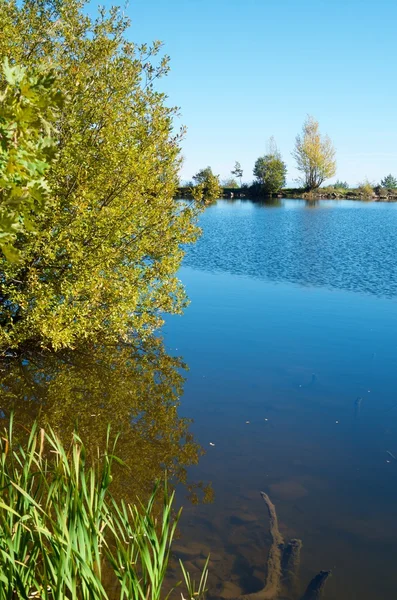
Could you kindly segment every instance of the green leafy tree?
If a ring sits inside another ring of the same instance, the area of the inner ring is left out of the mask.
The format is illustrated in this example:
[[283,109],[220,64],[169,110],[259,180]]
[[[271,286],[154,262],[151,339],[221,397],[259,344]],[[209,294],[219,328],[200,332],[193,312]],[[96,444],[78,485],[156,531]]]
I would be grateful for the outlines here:
[[231,172],[231,174],[238,178],[240,181],[240,187],[242,186],[243,168],[242,170],[241,165],[237,160],[233,169]]
[[321,135],[319,131],[319,123],[312,116],[308,116],[303,125],[302,133],[296,137],[295,148],[292,154],[296,160],[298,169],[303,175],[301,179],[304,186],[309,190],[317,189],[327,179],[334,176],[336,172],[335,150],[329,137]]
[[193,179],[196,185],[192,188],[192,192],[194,199],[206,205],[214,203],[218,199],[219,199],[222,193],[222,188],[220,184],[219,176],[213,174],[211,167],[207,167],[197,172],[193,177]]
[[381,180],[381,186],[390,189],[397,189],[397,178],[396,178],[390,174]]
[[0,4],[0,54],[29,69],[52,68],[57,76],[57,89],[68,99],[56,121],[58,157],[47,172],[47,179],[52,192],[51,207],[33,218],[34,235],[22,235],[15,245],[23,250],[23,260],[13,264],[0,259],[0,350],[29,343],[52,349],[75,346],[81,340],[116,342],[148,335],[163,323],[163,313],[181,311],[186,304],[186,296],[176,273],[183,257],[182,245],[196,240],[198,204],[182,205],[174,199],[180,165],[180,141],[183,131],[175,133],[173,120],[177,110],[166,105],[166,96],[158,90],[158,79],[169,71],[168,58],[160,55],[161,43],[136,45],[125,38],[130,23],[119,9],[101,10],[96,18],[89,15],[84,1],[4,0]]
[[349,189],[349,185],[346,181],[342,181],[338,180],[332,185],[332,187],[342,189]]
[[209,166],[203,169],[202,169],[195,174],[192,178],[196,185],[198,185],[202,183],[206,183],[213,175],[212,169]]
[[235,188],[235,189],[239,188],[239,185],[237,181],[233,178],[227,178],[223,180],[222,179],[222,184],[223,188]]
[[269,153],[261,157],[256,160],[253,172],[256,182],[260,187],[264,194],[271,195],[278,192],[281,188],[285,186],[287,169],[286,164],[282,161],[280,152],[278,150],[272,137],[269,142]]
[[56,86],[53,73],[36,71],[30,72],[16,65],[11,66],[6,58],[3,62],[0,86],[0,247],[7,259],[15,260],[19,256],[14,244],[18,234],[26,230],[32,230],[31,215],[42,210],[50,200],[50,191],[45,175],[48,168],[56,153],[53,125],[63,98]]

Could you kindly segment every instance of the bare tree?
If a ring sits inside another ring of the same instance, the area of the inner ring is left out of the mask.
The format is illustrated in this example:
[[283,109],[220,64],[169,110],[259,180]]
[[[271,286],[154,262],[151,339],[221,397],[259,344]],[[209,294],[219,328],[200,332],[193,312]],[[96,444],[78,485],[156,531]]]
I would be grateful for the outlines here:
[[240,188],[242,184],[242,181],[243,171],[239,162],[237,161],[236,160],[234,168],[231,172],[231,174],[240,179]]

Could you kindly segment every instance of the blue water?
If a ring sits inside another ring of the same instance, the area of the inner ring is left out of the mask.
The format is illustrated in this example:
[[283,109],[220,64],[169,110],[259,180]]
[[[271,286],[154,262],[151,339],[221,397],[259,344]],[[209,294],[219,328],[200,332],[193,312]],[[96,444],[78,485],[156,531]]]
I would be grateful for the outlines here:
[[384,203],[365,203],[349,201],[322,201],[318,204],[308,203],[302,200],[284,200],[282,207],[241,201],[233,203],[223,201],[207,210],[200,221],[205,234],[196,245],[190,248],[185,259],[185,265],[201,270],[236,274],[273,281],[295,283],[310,286],[321,286],[363,292],[390,297],[397,296],[397,264],[394,251],[397,247],[397,205]]
[[258,491],[266,491],[275,504],[284,538],[299,537],[303,542],[300,581],[302,594],[310,579],[323,568],[334,571],[323,596],[327,600],[378,600],[395,598],[397,586],[396,557],[397,519],[397,462],[389,453],[397,457],[397,266],[397,204],[323,201],[314,206],[295,199],[274,207],[243,201],[220,201],[201,217],[202,239],[188,250],[180,274],[192,302],[183,316],[168,319],[165,331],[169,352],[182,355],[190,368],[182,401],[182,413],[195,421],[191,428],[208,453],[191,472],[194,478],[213,482],[214,504],[185,507],[180,544],[191,548],[191,566],[199,566],[209,548],[213,555],[210,582],[212,595],[225,598],[256,591],[264,584],[266,553],[270,545],[267,511]]

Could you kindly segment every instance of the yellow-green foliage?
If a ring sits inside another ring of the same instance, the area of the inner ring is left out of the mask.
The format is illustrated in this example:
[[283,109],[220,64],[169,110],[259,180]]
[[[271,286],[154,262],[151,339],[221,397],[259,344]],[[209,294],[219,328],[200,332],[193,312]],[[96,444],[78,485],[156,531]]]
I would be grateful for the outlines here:
[[336,171],[335,150],[329,136],[322,136],[319,131],[319,123],[312,116],[308,116],[303,125],[302,134],[296,137],[295,148],[293,154],[297,162],[297,168],[303,174],[302,178],[302,182],[306,188],[310,190],[318,188],[325,180],[335,175]]
[[125,340],[135,333],[146,336],[162,323],[162,312],[180,312],[186,301],[184,291],[175,275],[183,255],[181,244],[193,241],[198,233],[193,220],[197,213],[197,206],[180,206],[174,199],[178,170],[180,133],[173,133],[174,108],[166,107],[166,97],[154,87],[158,78],[168,72],[168,59],[158,57],[161,44],[136,46],[125,39],[124,33],[129,24],[118,9],[112,8],[109,15],[103,9],[95,20],[90,18],[84,8],[85,3],[74,0],[55,2],[3,0],[0,4],[2,35],[0,39],[0,55],[8,55],[12,61],[30,68],[39,66],[53,68],[59,89],[67,99],[57,122],[59,155],[47,175],[53,195],[51,208],[34,218],[35,235],[21,235],[17,243],[23,255],[18,265],[0,261],[1,298],[0,315],[0,349],[30,342],[54,349],[74,346],[79,339]]
[[358,184],[357,191],[359,195],[367,199],[371,199],[373,195],[374,191],[373,188],[373,184],[367,179],[362,182]]
[[3,61],[2,70],[0,74],[0,248],[7,258],[13,260],[18,259],[18,252],[13,245],[18,233],[32,229],[30,214],[41,210],[50,200],[50,192],[45,176],[49,163],[54,157],[56,149],[52,125],[57,115],[57,109],[61,104],[62,96],[56,86],[52,72],[29,71],[16,65],[10,66],[7,56]]
[[201,170],[192,177],[196,184],[192,189],[192,195],[195,200],[204,204],[205,205],[211,204],[221,197],[222,193],[222,189],[218,175],[213,174],[211,167],[206,168]]
[[[55,352],[27,351],[11,360],[3,361],[0,373],[1,405],[5,422],[14,409],[16,416],[16,422],[22,424],[18,429],[18,442],[23,440],[23,434],[37,418],[40,425],[45,427],[49,424],[57,431],[63,442],[68,443],[77,422],[88,452],[93,453],[97,447],[105,447],[108,424],[120,433],[118,450],[128,468],[129,476],[127,481],[124,472],[114,471],[113,488],[117,497],[124,495],[134,498],[138,495],[144,500],[156,479],[161,478],[165,468],[173,481],[187,482],[186,467],[197,463],[202,452],[189,430],[190,422],[178,415],[179,399],[183,391],[183,363],[165,352],[164,346],[156,335],[140,344],[118,344],[116,348],[106,344],[84,344],[73,350],[65,349]],[[200,494],[202,486],[189,482],[189,489]],[[211,489],[207,488],[202,491],[210,498]]]

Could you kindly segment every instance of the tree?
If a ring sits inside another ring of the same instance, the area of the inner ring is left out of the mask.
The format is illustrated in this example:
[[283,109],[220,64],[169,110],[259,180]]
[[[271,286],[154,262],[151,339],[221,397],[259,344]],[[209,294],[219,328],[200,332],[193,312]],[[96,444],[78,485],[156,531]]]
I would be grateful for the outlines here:
[[222,184],[223,188],[235,188],[235,189],[239,188],[239,186],[237,182],[234,178],[227,178],[223,180],[222,179]]
[[359,183],[357,187],[357,192],[358,190],[359,195],[367,199],[371,199],[373,195],[374,191],[373,188],[374,184],[368,180],[368,178],[367,177],[364,181]]
[[278,192],[286,183],[286,177],[287,169],[286,164],[282,161],[280,152],[279,152],[275,143],[274,138],[271,138],[268,145],[269,147],[269,153],[261,157],[256,160],[253,172],[256,179],[256,183],[260,185],[262,192],[267,195],[271,195]]
[[266,154],[269,155],[278,156],[276,157],[281,157],[274,135],[271,135],[266,144]]
[[235,163],[234,169],[230,173],[239,179],[240,179],[240,188],[242,185],[242,181],[243,171],[241,167],[241,165],[237,160]]
[[129,23],[119,9],[101,9],[97,18],[91,17],[84,0],[21,0],[4,0],[0,5],[0,55],[9,57],[10,61],[30,69],[51,67],[56,74],[58,90],[67,98],[56,123],[58,156],[47,172],[47,180],[52,191],[51,206],[32,217],[35,233],[19,233],[15,245],[22,251],[22,260],[14,265],[0,258],[0,349],[13,348],[28,343],[54,349],[75,346],[79,340],[116,342],[148,335],[162,324],[164,312],[181,312],[186,303],[186,296],[176,273],[183,257],[182,245],[194,241],[198,235],[195,221],[199,208],[197,204],[183,206],[174,199],[180,162],[180,132],[174,133],[173,119],[177,109],[167,107],[165,95],[158,90],[157,80],[168,72],[168,57],[159,58],[161,43],[135,45],[124,37]]
[[381,186],[385,188],[392,189],[397,189],[397,178],[396,178],[390,174],[381,180]]
[[197,172],[192,178],[194,181],[196,185],[198,185],[202,183],[206,183],[213,174],[212,170],[210,166],[207,167],[202,169]]
[[319,131],[319,123],[312,116],[308,116],[304,123],[301,135],[297,135],[293,155],[297,162],[297,168],[303,175],[302,179],[303,184],[309,191],[318,188],[327,179],[334,176],[336,172],[335,150],[329,137],[321,135]]
[[7,259],[15,260],[20,256],[13,244],[19,233],[32,228],[30,215],[41,210],[50,200],[50,191],[45,175],[56,153],[56,146],[53,134],[53,124],[62,101],[62,96],[56,87],[53,72],[30,72],[16,65],[11,66],[5,57],[2,67],[2,85],[3,89],[0,93],[0,247]]
[[219,176],[213,174],[211,167],[207,167],[197,172],[193,177],[196,184],[192,189],[192,193],[195,200],[207,205],[215,202],[222,194],[222,190],[219,179]]
[[338,180],[331,186],[335,188],[349,189],[349,185],[346,181],[342,181]]

